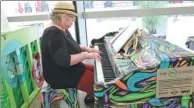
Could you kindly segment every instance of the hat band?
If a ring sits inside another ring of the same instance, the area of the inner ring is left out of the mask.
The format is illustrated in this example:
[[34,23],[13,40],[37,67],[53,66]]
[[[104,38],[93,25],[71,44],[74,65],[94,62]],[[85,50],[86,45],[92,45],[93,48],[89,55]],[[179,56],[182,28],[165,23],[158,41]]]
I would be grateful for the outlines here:
[[58,8],[54,8],[54,10],[66,10],[70,11],[75,12],[75,10],[70,9]]

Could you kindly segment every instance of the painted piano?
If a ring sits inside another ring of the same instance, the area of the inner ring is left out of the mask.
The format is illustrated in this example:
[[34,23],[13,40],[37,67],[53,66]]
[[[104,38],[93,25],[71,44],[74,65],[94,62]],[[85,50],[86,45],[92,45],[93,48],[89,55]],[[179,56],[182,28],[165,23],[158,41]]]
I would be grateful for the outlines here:
[[[168,42],[163,39],[160,39],[152,35],[147,34],[145,31],[127,26],[127,27],[120,31],[114,36],[108,36],[103,39],[105,40],[95,43],[94,47],[101,50],[103,52],[101,61],[95,61],[95,82],[94,86],[95,96],[95,105],[96,107],[137,108],[190,108],[194,107],[193,102],[192,91],[184,91],[185,89],[192,90],[193,84],[193,76],[194,54],[186,50]],[[181,73],[182,71],[182,75],[177,75]]]

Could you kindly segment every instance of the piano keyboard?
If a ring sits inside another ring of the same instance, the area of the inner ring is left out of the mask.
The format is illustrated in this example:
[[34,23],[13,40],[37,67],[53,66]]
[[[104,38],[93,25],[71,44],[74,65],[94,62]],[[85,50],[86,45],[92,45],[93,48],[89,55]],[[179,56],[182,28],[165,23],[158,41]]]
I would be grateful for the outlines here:
[[104,53],[101,54],[102,60],[100,61],[96,60],[95,63],[96,63],[95,66],[97,72],[95,78],[96,76],[96,81],[99,82],[108,82],[116,78],[116,77],[112,68],[108,55],[106,49],[104,45],[104,43],[98,43],[100,44],[96,44],[95,48],[98,49],[102,52]]

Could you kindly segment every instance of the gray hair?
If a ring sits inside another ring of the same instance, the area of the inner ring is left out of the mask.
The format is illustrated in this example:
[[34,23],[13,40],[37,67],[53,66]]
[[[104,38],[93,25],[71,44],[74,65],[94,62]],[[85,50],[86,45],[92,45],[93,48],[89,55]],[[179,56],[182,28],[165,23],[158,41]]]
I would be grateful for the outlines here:
[[64,13],[51,13],[50,15],[50,19],[55,22],[56,22],[60,21],[62,16]]

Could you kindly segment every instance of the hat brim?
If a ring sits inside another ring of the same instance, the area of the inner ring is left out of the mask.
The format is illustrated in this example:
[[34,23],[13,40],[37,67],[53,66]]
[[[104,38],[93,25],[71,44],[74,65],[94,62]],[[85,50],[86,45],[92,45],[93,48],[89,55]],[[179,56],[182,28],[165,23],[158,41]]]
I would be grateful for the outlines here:
[[70,14],[76,16],[77,16],[77,13],[73,12],[74,11],[62,10],[52,10],[52,13],[59,13]]

